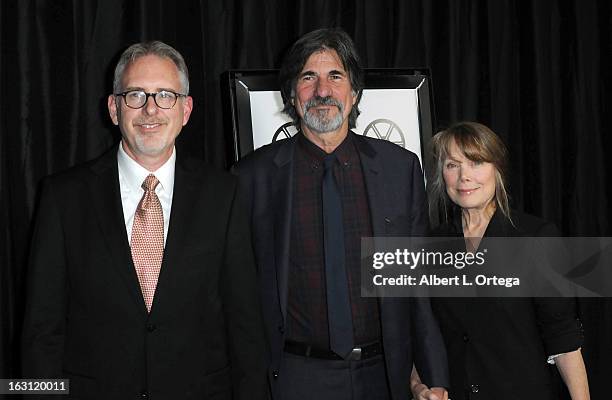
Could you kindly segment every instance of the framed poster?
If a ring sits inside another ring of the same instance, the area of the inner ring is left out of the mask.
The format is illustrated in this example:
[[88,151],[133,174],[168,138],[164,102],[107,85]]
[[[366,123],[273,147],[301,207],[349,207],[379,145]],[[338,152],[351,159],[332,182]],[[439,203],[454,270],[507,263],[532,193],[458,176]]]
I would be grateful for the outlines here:
[[[361,112],[354,130],[357,134],[388,140],[417,154],[424,168],[429,170],[429,157],[423,161],[423,146],[431,138],[434,121],[431,78],[428,69],[365,69],[365,85],[359,107]],[[226,116],[231,136],[231,156],[234,162],[256,149],[272,142],[290,137],[297,133],[297,129],[292,123],[289,117],[282,112],[283,106],[277,70],[232,70],[224,73],[222,81],[224,85]]]

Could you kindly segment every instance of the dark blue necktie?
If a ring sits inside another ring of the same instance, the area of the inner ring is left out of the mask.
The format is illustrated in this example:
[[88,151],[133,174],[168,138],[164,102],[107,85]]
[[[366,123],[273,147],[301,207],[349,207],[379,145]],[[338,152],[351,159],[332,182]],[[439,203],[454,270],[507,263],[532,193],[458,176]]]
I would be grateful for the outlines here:
[[345,262],[345,252],[343,220],[341,197],[333,175],[333,167],[336,159],[335,155],[327,155],[324,160],[324,172],[322,188],[325,265],[326,287],[330,341],[330,347],[333,352],[345,358],[349,355],[354,346],[352,318],[348,284]]

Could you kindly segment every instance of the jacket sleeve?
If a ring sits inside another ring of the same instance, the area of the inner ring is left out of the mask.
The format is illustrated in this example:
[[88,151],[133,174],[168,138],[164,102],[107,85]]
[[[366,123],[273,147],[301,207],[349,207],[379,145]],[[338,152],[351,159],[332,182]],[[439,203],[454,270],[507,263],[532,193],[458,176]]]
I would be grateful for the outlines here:
[[[446,350],[438,323],[432,311],[429,298],[423,297],[411,298],[412,328],[414,363],[423,383],[430,387],[450,387],[450,382]],[[416,155],[413,159],[412,176],[412,236],[426,236],[429,232],[428,205],[425,191],[423,174]]]
[[64,248],[64,234],[57,200],[50,182],[45,181],[43,188],[33,232],[27,276],[26,301],[22,341],[22,377],[27,378],[60,378],[62,374],[62,365],[64,349],[65,323],[67,316],[67,266]]
[[423,297],[411,298],[412,328],[414,363],[422,382],[429,387],[450,387],[450,380],[448,368],[447,354],[438,323],[433,314],[430,304],[429,298]]
[[[579,349],[583,342],[583,331],[581,322],[578,317],[576,299],[572,297],[537,297],[533,299],[538,327],[543,342],[546,354],[550,356],[570,352]],[[562,241],[554,240],[562,235],[553,223],[543,223],[536,231],[534,236],[546,238],[547,257],[560,265],[552,265],[555,269],[565,273],[564,262],[561,258],[564,254]]]
[[412,159],[413,163],[411,170],[412,170],[411,183],[411,203],[410,208],[412,217],[411,236],[426,236],[429,232],[429,209],[425,189],[423,173],[419,163],[418,159],[415,155]]
[[582,325],[576,314],[576,298],[534,298],[535,308],[537,323],[544,345],[545,351],[548,356],[570,352],[576,350],[581,347],[583,340],[583,332]]
[[224,307],[228,329],[232,370],[232,386],[235,392],[233,398],[242,399],[264,399],[267,395],[267,378],[265,360],[265,347],[264,330],[260,302],[256,285],[256,272],[247,213],[236,185],[230,213],[225,252],[225,263],[221,278]]

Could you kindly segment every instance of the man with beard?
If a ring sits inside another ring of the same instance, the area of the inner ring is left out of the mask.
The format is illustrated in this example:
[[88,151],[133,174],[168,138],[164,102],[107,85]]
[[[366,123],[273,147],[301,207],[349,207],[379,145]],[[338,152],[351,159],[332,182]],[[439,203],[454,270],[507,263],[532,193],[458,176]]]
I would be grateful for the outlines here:
[[349,129],[355,126],[364,79],[354,45],[347,33],[337,29],[322,29],[305,34],[289,50],[280,71],[281,89],[285,105],[284,111],[293,118],[300,131],[292,138],[263,147],[240,162],[235,169],[245,193],[253,229],[252,233],[269,346],[270,367],[269,376],[273,398],[282,400],[305,399],[407,399],[411,397],[409,379],[413,361],[421,377],[433,390],[418,395],[433,399],[443,399],[448,381],[445,352],[441,336],[427,299],[361,297],[360,258],[361,237],[381,235],[406,236],[426,234],[428,212],[421,169],[416,155],[392,143],[356,135]]
[[23,343],[23,376],[27,378],[69,378],[71,399],[263,399],[267,392],[264,352],[265,342],[256,287],[255,268],[246,214],[239,204],[236,178],[225,172],[216,171],[176,150],[174,142],[192,112],[187,69],[182,56],[169,45],[157,41],[132,45],[121,56],[115,70],[113,92],[107,99],[111,121],[121,129],[122,141],[102,157],[45,179],[32,244]]

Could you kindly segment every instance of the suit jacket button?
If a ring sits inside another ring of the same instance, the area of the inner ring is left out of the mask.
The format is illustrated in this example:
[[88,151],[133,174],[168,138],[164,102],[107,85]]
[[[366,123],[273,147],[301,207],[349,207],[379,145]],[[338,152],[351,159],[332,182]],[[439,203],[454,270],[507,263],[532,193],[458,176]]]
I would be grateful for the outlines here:
[[276,379],[278,378],[279,374],[277,370],[274,370],[273,373],[273,378]]
[[468,342],[469,341],[469,337],[467,333],[466,332],[463,336],[463,340],[464,342]]
[[156,327],[154,324],[147,324],[146,328],[148,332],[152,332],[155,331]]
[[282,325],[278,327],[278,331],[282,334],[286,333],[285,332],[284,328]]
[[479,385],[474,384],[472,385],[471,386],[471,392],[474,393],[478,393],[479,391]]

